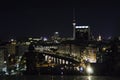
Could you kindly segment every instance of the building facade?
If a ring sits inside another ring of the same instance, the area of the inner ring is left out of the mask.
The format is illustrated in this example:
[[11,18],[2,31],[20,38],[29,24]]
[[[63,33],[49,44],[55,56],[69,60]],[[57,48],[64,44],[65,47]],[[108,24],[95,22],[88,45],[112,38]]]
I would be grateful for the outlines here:
[[74,40],[85,41],[89,41],[90,39],[90,27],[88,26],[74,26],[74,33],[73,31],[74,36]]

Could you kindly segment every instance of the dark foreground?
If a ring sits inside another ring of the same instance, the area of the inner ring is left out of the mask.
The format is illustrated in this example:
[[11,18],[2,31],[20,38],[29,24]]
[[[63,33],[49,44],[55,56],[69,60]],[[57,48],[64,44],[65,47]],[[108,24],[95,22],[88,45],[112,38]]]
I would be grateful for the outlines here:
[[46,75],[42,75],[36,76],[30,75],[32,76],[0,76],[0,80],[120,80],[120,77],[116,77],[106,76],[56,76]]

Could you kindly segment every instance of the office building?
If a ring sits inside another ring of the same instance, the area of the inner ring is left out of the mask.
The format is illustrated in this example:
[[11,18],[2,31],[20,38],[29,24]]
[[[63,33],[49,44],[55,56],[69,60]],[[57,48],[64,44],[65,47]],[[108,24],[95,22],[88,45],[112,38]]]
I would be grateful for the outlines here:
[[88,26],[74,26],[73,34],[74,36],[74,40],[85,41],[89,41],[90,39],[90,27]]

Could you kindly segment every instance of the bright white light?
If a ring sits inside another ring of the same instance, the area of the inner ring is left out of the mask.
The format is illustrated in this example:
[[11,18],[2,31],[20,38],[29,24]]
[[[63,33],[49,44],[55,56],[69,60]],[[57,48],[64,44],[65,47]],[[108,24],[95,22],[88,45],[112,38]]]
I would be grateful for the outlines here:
[[59,59],[61,65],[62,62],[62,61],[63,60]]
[[45,56],[45,61],[49,60],[48,59],[48,56]]
[[4,74],[9,75],[9,73],[7,72]]
[[88,26],[76,26],[76,28],[88,28]]
[[3,70],[1,71],[7,72],[7,67],[5,67],[1,69]]
[[11,72],[14,72],[14,70],[11,70]]
[[63,60],[62,63],[65,64],[65,60]]
[[30,42],[26,42],[26,45],[30,45]]
[[18,62],[16,65],[17,69],[19,66]]
[[43,41],[47,41],[48,40],[45,36],[43,40]]
[[55,32],[55,34],[59,34],[59,32]]
[[30,40],[32,40],[32,38],[27,38]]
[[15,39],[11,39],[12,43],[14,40]]
[[8,57],[10,57],[10,54],[8,54]]
[[73,23],[73,26],[77,25],[75,24],[77,23]]
[[81,69],[78,67],[76,67],[77,71],[79,71]]
[[92,76],[88,76],[88,80],[92,80]]
[[83,67],[80,67],[80,71],[83,71]]
[[23,56],[19,56],[19,59],[23,58],[21,57]]
[[27,66],[25,64],[24,68],[27,69]]
[[86,70],[88,74],[92,74],[93,72],[93,71],[92,67],[88,66],[87,66]]
[[4,64],[8,62],[4,61]]
[[66,61],[66,64],[68,64],[68,61]]

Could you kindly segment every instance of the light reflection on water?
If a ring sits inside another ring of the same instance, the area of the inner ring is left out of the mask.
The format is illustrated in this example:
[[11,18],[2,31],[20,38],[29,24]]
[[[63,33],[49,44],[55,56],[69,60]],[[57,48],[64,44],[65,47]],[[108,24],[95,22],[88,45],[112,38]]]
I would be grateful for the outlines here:
[[111,77],[107,76],[109,77],[101,76],[52,76],[48,75],[40,76],[34,76],[30,75],[32,76],[10,76],[4,77],[6,76],[2,77],[2,79],[0,77],[0,80],[116,80],[120,80],[120,77]]

